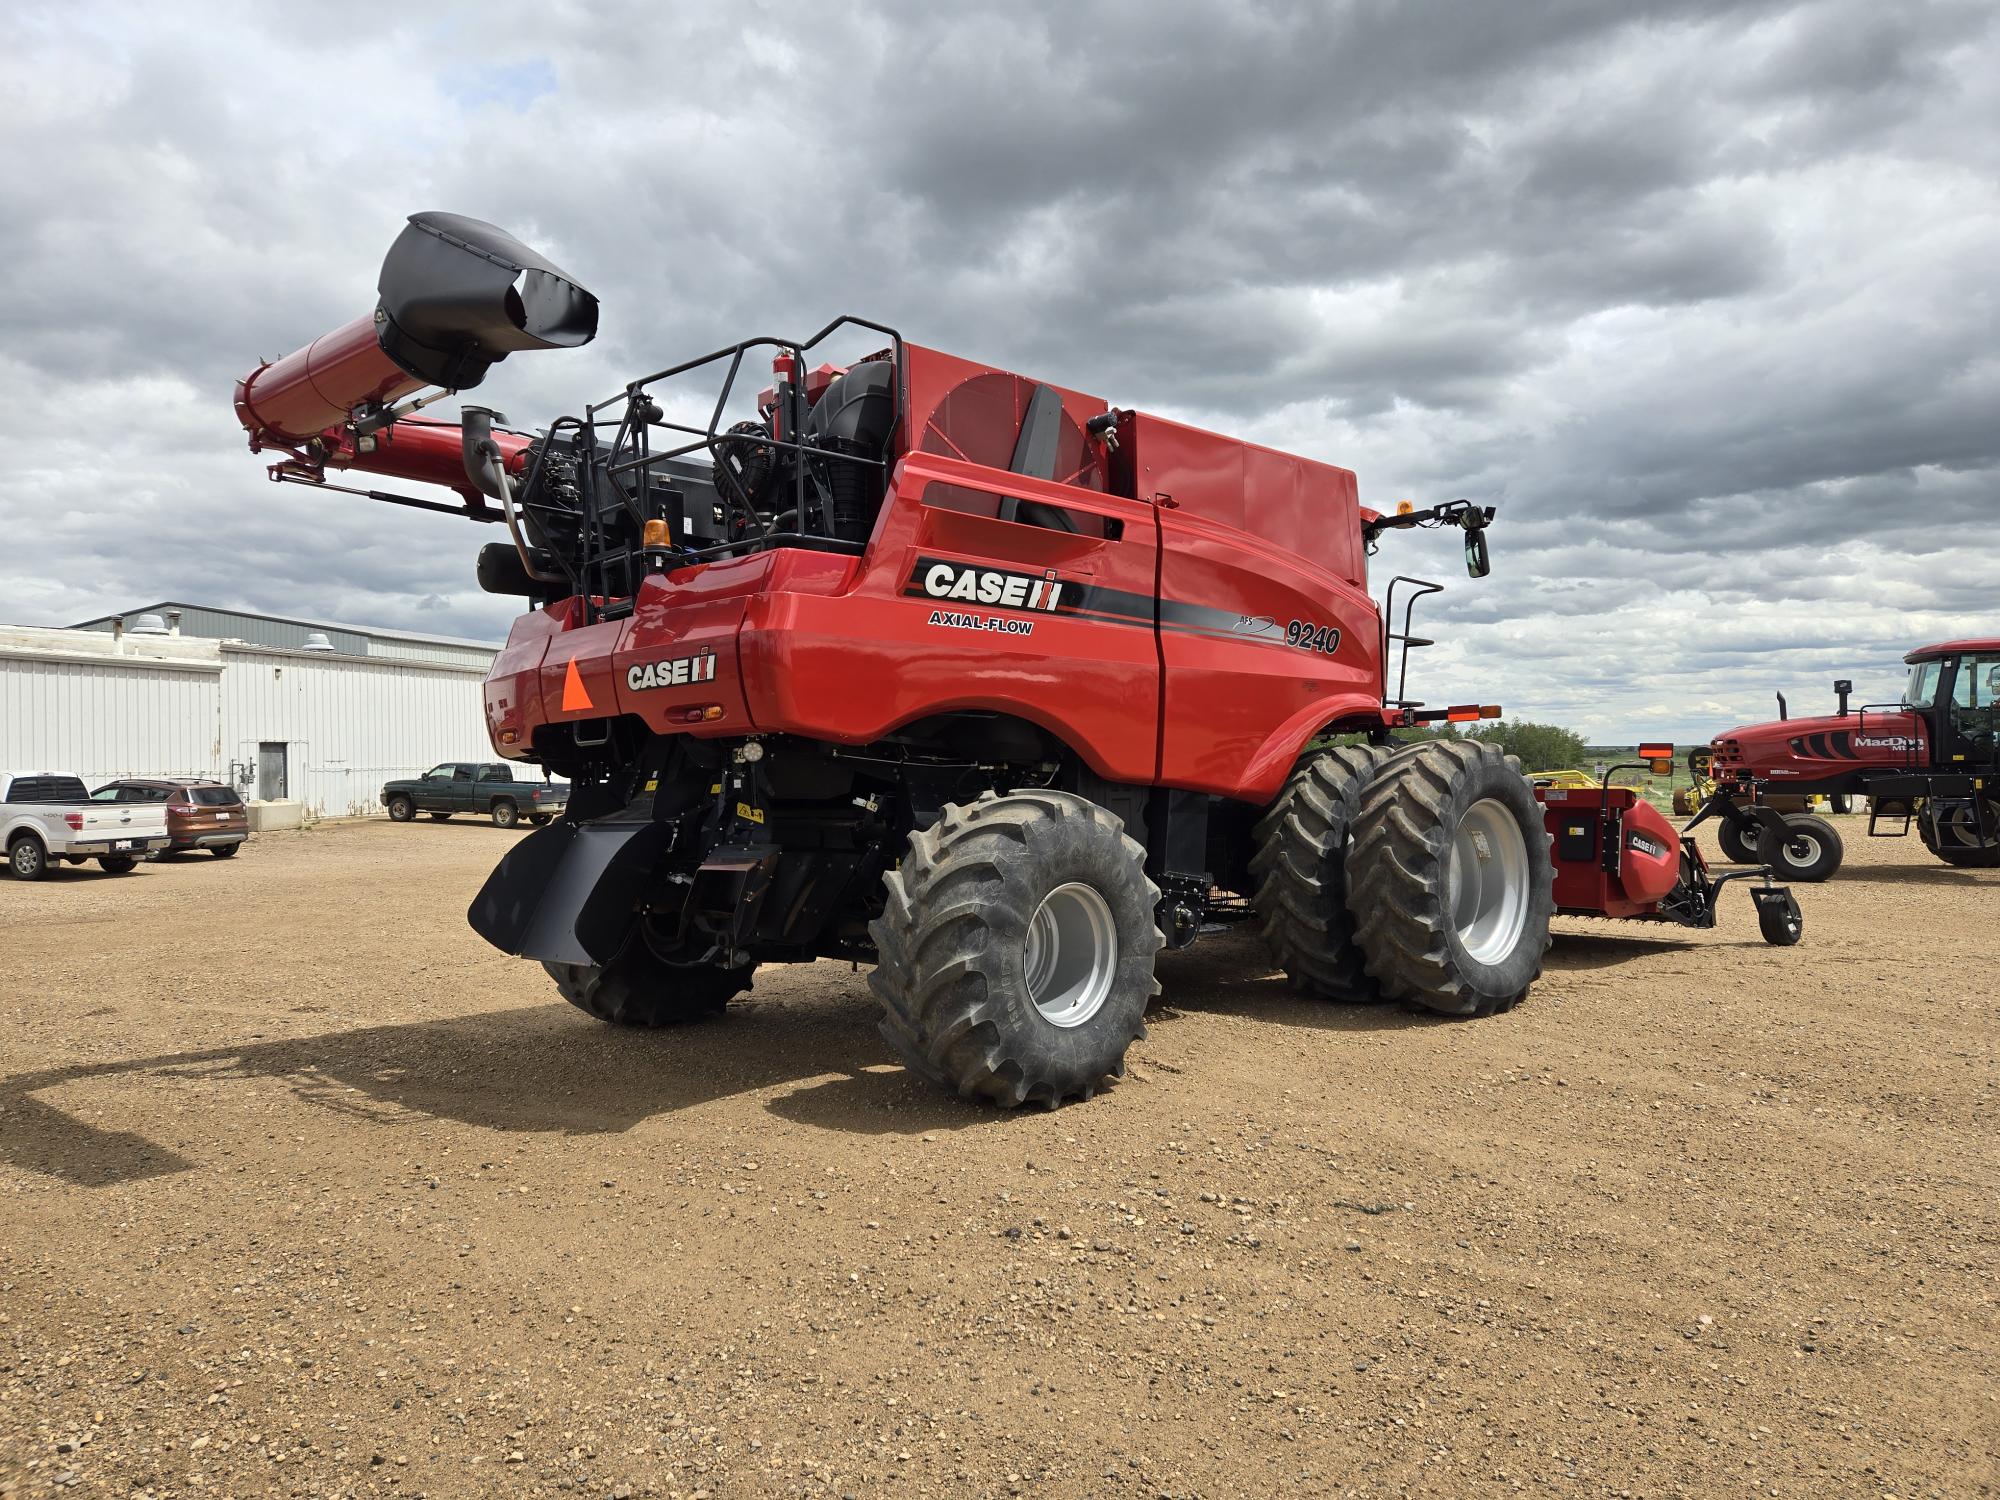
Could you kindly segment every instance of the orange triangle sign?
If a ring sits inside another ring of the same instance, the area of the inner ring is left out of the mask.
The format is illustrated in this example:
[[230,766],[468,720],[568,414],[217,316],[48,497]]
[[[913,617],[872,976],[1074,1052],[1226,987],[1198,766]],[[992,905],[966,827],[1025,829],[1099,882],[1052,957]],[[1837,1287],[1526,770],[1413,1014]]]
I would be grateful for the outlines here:
[[575,660],[571,659],[567,666],[562,699],[562,712],[573,712],[593,709],[594,705],[583,683]]

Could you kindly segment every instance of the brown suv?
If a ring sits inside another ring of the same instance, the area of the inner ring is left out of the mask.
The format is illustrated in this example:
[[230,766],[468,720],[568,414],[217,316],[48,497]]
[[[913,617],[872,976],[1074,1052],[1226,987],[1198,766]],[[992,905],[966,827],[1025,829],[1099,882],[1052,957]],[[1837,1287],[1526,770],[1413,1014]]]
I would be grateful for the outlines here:
[[221,859],[234,856],[248,837],[247,814],[238,791],[227,785],[208,781],[146,778],[127,778],[101,786],[91,794],[93,801],[108,801],[165,804],[169,837],[166,853],[205,849]]

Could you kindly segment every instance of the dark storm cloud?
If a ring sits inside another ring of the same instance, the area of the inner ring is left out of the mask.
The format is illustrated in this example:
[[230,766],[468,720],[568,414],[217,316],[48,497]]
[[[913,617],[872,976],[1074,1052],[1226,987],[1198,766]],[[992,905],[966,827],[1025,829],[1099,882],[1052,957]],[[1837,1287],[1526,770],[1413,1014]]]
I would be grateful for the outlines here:
[[[1990,4],[1946,3],[1377,4],[706,10],[528,5],[369,15],[338,6],[245,9],[195,28],[145,8],[29,8],[0,67],[0,245],[13,290],[0,300],[0,507],[6,616],[61,620],[168,594],[490,636],[511,611],[470,586],[468,527],[264,485],[228,414],[229,383],[245,369],[369,308],[379,257],[408,211],[442,206],[502,223],[575,272],[604,299],[604,335],[586,352],[509,360],[481,393],[526,422],[607,394],[631,374],[751,332],[799,333],[840,311],[866,312],[934,344],[1352,466],[1377,501],[1473,495],[1502,505],[1495,577],[1428,602],[1449,637],[1422,667],[1426,695],[1494,697],[1593,729],[1700,730],[1762,709],[1772,671],[1892,670],[1908,643],[1996,623],[1968,537],[2000,499],[2000,369],[1991,267],[2000,260],[2000,36]],[[1449,537],[1391,540],[1384,571],[1455,569]]]

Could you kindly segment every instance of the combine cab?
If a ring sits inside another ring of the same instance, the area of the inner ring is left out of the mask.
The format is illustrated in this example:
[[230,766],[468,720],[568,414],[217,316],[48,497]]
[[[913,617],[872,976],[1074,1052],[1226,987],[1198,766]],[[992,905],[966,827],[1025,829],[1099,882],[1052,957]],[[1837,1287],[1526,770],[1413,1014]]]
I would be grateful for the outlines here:
[[2000,867],[2000,637],[1946,642],[1919,648],[1904,657],[1911,673],[1901,702],[1849,709],[1850,681],[1836,681],[1837,708],[1833,716],[1786,718],[1781,695],[1779,720],[1731,730],[1710,742],[1708,767],[1716,787],[1689,827],[1711,817],[1718,818],[1724,853],[1763,860],[1802,880],[1828,879],[1844,854],[1838,833],[1824,819],[1787,813],[1783,835],[1755,822],[1752,810],[1788,799],[1826,795],[1838,809],[1844,799],[1862,795],[1870,799],[1869,836],[1906,836],[1913,826],[1927,848],[1945,863],[1965,867]]
[[[760,966],[830,957],[870,963],[885,1038],[916,1072],[971,1098],[1052,1106],[1097,1090],[1142,1030],[1158,951],[1252,921],[1299,988],[1331,998],[1392,998],[1456,1016],[1507,1010],[1539,975],[1554,898],[1542,811],[1517,768],[1490,745],[1392,745],[1395,728],[1498,715],[1494,706],[1428,709],[1388,690],[1387,661],[1421,642],[1387,628],[1368,590],[1368,556],[1396,530],[1455,528],[1473,577],[1486,574],[1489,509],[1458,500],[1384,515],[1359,504],[1354,474],[906,342],[894,329],[845,317],[804,339],[753,339],[649,374],[531,433],[473,406],[452,426],[418,415],[438,394],[467,390],[508,353],[581,344],[596,330],[596,302],[572,277],[491,225],[431,213],[414,217],[382,267],[378,310],[242,381],[236,407],[254,448],[281,451],[273,478],[329,490],[340,471],[446,486],[454,503],[367,488],[356,492],[506,527],[478,558],[482,586],[527,601],[484,687],[495,750],[563,774],[572,783],[568,812],[509,852],[470,908],[471,925],[498,948],[542,963],[564,997],[601,1020],[645,1027],[710,1015],[750,988]],[[1358,748],[1316,749],[1330,734],[1361,737]]]

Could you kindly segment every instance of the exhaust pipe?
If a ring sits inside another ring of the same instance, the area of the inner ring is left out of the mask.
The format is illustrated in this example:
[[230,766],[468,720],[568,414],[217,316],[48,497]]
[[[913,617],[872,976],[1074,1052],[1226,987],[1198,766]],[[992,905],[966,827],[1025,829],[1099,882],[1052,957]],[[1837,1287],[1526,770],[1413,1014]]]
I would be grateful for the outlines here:
[[460,215],[429,212],[413,215],[382,263],[376,309],[272,363],[262,364],[236,384],[235,408],[255,452],[268,445],[291,449],[351,420],[385,416],[388,405],[429,385],[456,392],[477,387],[493,364],[521,350],[580,347],[595,337],[598,300],[554,264],[498,227]]
[[1839,679],[1834,682],[1833,686],[1837,696],[1837,712],[1840,717],[1847,717],[1849,713],[1849,699],[1852,688],[1851,680]]

